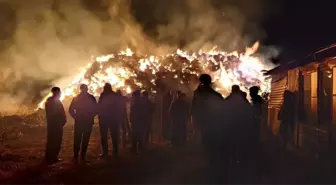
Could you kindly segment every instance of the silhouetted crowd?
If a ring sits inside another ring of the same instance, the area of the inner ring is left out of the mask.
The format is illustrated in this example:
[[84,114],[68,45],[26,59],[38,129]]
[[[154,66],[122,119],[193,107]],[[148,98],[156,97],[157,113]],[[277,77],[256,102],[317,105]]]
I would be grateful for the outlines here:
[[[172,145],[178,147],[185,146],[187,142],[188,123],[192,122],[194,127],[202,134],[202,144],[208,156],[211,168],[215,177],[224,177],[231,169],[242,169],[242,172],[257,161],[263,129],[263,117],[264,101],[262,97],[258,95],[260,89],[256,86],[249,88],[250,102],[247,98],[247,93],[241,91],[239,85],[233,85],[229,96],[225,98],[211,87],[212,78],[206,74],[202,74],[199,79],[200,83],[194,93],[191,102],[185,93],[179,91],[174,94],[166,93],[163,97],[161,106],[162,128],[162,137],[166,140],[170,140]],[[108,156],[108,138],[109,134],[112,139],[113,155],[119,155],[119,143],[125,144],[126,133],[130,133],[132,142],[132,150],[135,154],[149,144],[154,110],[154,103],[149,99],[149,92],[136,90],[130,99],[122,95],[121,91],[113,92],[111,84],[106,83],[97,103],[94,96],[88,93],[88,87],[82,83],[80,87],[80,94],[74,97],[70,105],[69,112],[75,121],[74,128],[74,161],[80,160],[85,161],[86,154],[95,116],[98,116],[101,139],[102,157]],[[58,155],[61,147],[63,127],[67,121],[65,112],[60,99],[61,93],[60,88],[56,87],[51,89],[52,95],[46,102],[45,106],[47,121],[47,144],[45,157],[48,162],[58,162]],[[120,142],[121,137],[124,141]]]
[[[121,143],[125,146],[126,133],[131,133],[132,143],[132,151],[136,153],[140,151],[144,145],[148,145],[152,119],[152,115],[154,110],[153,103],[150,101],[148,92],[135,91],[130,99],[122,95],[121,91],[113,92],[111,84],[106,83],[97,103],[95,96],[88,93],[88,87],[84,83],[80,87],[80,94],[73,98],[68,111],[74,120],[74,147],[73,149],[75,162],[79,160],[86,161],[86,154],[94,122],[94,118],[98,115],[101,140],[102,153],[100,157],[108,157],[108,136],[110,135],[112,140],[113,154],[118,156],[119,150],[119,144]],[[51,163],[59,161],[58,156],[61,147],[63,126],[66,124],[66,116],[63,105],[60,100],[61,92],[59,87],[53,87],[51,91],[52,95],[46,102],[45,106],[47,122],[47,143],[45,159]],[[130,104],[130,112],[128,117],[127,105]],[[131,129],[128,123],[131,122]],[[124,141],[119,141],[121,137]]]
[[241,91],[239,85],[233,85],[230,94],[225,99],[211,87],[211,76],[204,74],[200,76],[200,84],[194,93],[192,105],[192,116],[195,123],[200,129],[202,134],[203,144],[208,154],[211,168],[214,178],[220,178],[227,177],[233,169],[239,170],[238,174],[249,173],[249,167],[251,166],[256,167],[257,163],[260,144],[260,133],[261,129],[264,100],[258,94],[259,88],[255,86],[250,88],[251,105],[247,98],[247,94]]

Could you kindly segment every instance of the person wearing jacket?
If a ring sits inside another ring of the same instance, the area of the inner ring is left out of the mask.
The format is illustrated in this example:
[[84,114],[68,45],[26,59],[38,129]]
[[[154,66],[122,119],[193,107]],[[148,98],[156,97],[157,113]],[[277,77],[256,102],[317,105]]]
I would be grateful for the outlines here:
[[63,128],[66,123],[66,117],[65,113],[64,108],[61,101],[60,100],[61,95],[61,91],[59,87],[53,87],[51,90],[52,96],[48,98],[45,104],[46,117],[47,125],[47,138],[45,155],[45,159],[46,161],[51,163],[56,162],[60,160],[58,157],[61,147],[63,132]]
[[75,121],[74,128],[74,160],[77,161],[79,156],[80,151],[80,156],[82,161],[86,161],[86,154],[94,122],[94,118],[97,113],[97,104],[96,100],[94,96],[88,93],[88,89],[87,85],[83,84],[80,87],[80,94],[73,98],[69,108],[69,112]]

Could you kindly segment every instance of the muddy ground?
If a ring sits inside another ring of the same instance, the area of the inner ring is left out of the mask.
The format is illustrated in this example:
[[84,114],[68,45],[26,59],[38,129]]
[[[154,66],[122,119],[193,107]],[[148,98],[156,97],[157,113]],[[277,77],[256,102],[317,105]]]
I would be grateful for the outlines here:
[[[185,148],[173,148],[167,143],[160,142],[154,138],[153,142],[149,148],[139,154],[132,154],[129,149],[129,145],[123,149],[119,157],[111,157],[106,160],[99,159],[100,147],[100,141],[98,127],[94,127],[89,146],[88,157],[89,162],[85,164],[75,164],[72,160],[73,134],[73,125],[69,124],[64,128],[63,144],[60,156],[64,161],[51,165],[46,165],[42,163],[43,159],[46,134],[44,124],[33,124],[28,121],[23,122],[21,119],[17,118],[17,120],[9,122],[2,122],[1,128],[0,163],[0,171],[1,183],[12,184],[28,183],[51,184],[146,184],[152,183],[167,184],[172,184],[191,183],[195,184],[212,183],[211,174],[209,175],[207,159],[197,139],[191,140]],[[299,156],[294,149],[282,150],[277,147],[276,141],[270,141],[264,144],[261,155],[262,161],[258,168],[263,173],[256,181],[250,182],[243,176],[239,174],[232,174],[235,183],[335,183],[333,162],[330,159],[323,162],[308,161]]]

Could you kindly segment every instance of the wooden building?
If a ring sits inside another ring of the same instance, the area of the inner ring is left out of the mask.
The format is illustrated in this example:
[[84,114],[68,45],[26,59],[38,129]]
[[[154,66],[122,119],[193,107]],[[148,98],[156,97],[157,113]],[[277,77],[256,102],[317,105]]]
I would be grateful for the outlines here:
[[279,122],[277,118],[283,99],[283,94],[286,89],[294,93],[296,98],[292,105],[295,106],[296,129],[295,132],[295,142],[298,147],[312,152],[316,154],[320,154],[328,151],[336,147],[336,60],[336,43],[327,48],[322,49],[300,60],[293,61],[279,66],[265,73],[272,78],[271,89],[268,111],[268,126],[276,136],[279,132]]

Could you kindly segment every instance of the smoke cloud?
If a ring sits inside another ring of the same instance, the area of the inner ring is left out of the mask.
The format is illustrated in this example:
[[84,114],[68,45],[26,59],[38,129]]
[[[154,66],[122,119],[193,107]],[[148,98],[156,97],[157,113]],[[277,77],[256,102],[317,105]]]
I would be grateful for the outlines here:
[[242,49],[257,39],[263,39],[265,35],[259,24],[272,10],[271,6],[274,0],[143,0],[8,0],[0,0],[0,20],[1,24],[0,31],[0,112],[12,112],[21,104],[30,104],[35,102],[45,95],[45,90],[56,84],[62,87],[71,80],[72,76],[79,72],[79,68],[87,64],[92,56],[115,52],[129,47],[138,52],[160,54],[170,52],[180,48],[191,50],[208,49],[216,45],[223,49],[230,50]]

